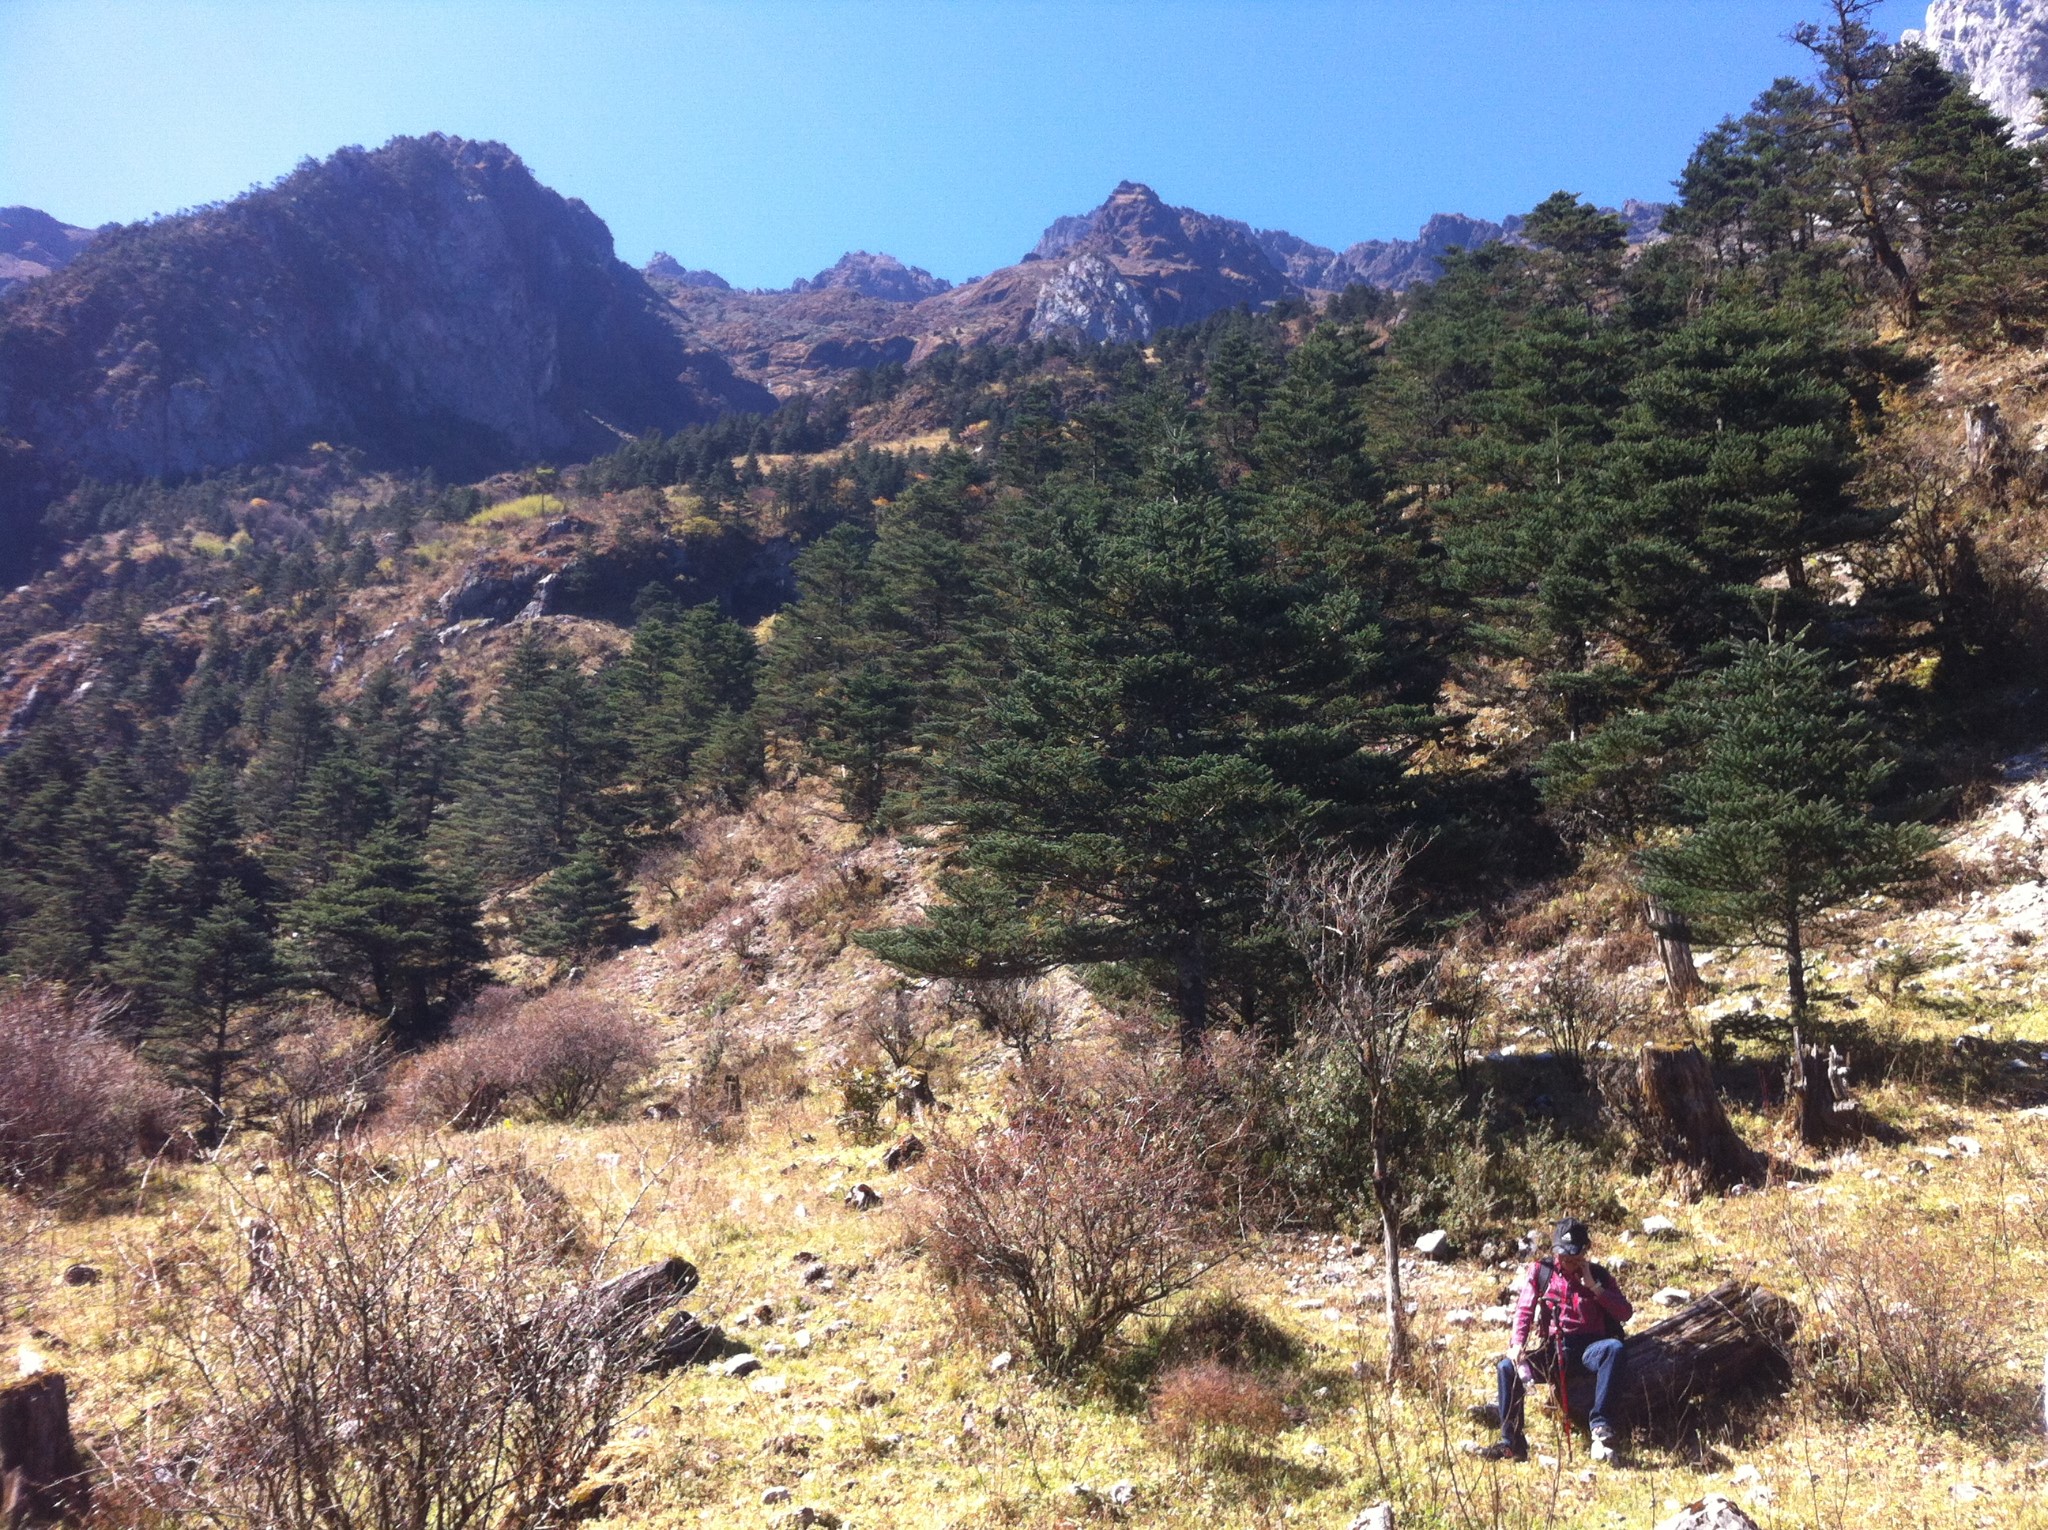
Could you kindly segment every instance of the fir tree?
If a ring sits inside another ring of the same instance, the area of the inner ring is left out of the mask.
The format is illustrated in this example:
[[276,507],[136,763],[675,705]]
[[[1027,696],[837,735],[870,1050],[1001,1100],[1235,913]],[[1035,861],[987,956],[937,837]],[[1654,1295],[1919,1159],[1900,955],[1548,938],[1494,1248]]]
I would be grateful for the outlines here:
[[232,1102],[270,1031],[264,1016],[247,1008],[276,990],[281,980],[264,909],[231,884],[184,936],[160,954],[161,966],[154,985],[162,1016],[146,1035],[143,1052],[173,1081],[198,1093],[206,1114],[202,1141],[216,1146],[233,1124]]
[[1713,942],[1766,946],[1785,954],[1789,999],[1796,1016],[1807,1008],[1806,957],[1812,920],[1826,911],[1875,893],[1891,890],[1922,875],[1934,835],[1920,824],[1882,822],[1874,813],[1875,800],[1895,765],[1865,713],[1850,699],[1844,670],[1791,643],[1761,641],[1738,645],[1733,663],[1690,688],[1675,710],[1701,739],[1695,758],[1673,785],[1685,829],[1675,843],[1642,853],[1649,891],[1690,918]]
[[303,981],[369,1013],[384,1017],[395,1039],[410,1045],[427,1038],[476,984],[478,966],[485,958],[475,898],[451,879],[432,871],[409,835],[389,826],[379,829],[340,862],[332,879],[288,908],[283,921],[294,934],[293,957]]
[[882,956],[911,970],[958,976],[1005,975],[1067,961],[1131,961],[1171,994],[1189,1046],[1208,1025],[1212,991],[1225,979],[1246,985],[1257,970],[1263,858],[1291,834],[1341,825],[1393,802],[1400,753],[1363,750],[1412,724],[1411,714],[1374,707],[1373,638],[1355,598],[1272,574],[1243,505],[1203,498],[1105,507],[1083,502],[1044,517],[1022,550],[999,642],[1012,654],[1016,674],[966,725],[945,808],[966,831],[962,871],[926,922],[866,938]]
[[527,944],[539,954],[582,961],[625,944],[632,932],[631,903],[626,889],[596,845],[587,842],[572,858],[543,881],[533,895],[533,912],[527,927]]

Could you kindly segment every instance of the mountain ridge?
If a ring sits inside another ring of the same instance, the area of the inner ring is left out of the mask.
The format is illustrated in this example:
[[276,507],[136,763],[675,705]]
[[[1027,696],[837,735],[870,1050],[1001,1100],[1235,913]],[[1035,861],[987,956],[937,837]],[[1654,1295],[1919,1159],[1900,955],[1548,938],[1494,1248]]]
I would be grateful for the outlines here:
[[77,480],[174,477],[301,452],[313,440],[347,442],[377,461],[470,476],[551,456],[586,455],[646,429],[671,429],[731,410],[772,408],[772,396],[679,338],[655,289],[614,255],[609,229],[587,206],[543,187],[505,145],[440,135],[395,139],[374,152],[352,147],[226,204],[100,233],[69,265],[16,289],[0,306],[0,532],[14,530],[0,562],[20,557],[22,520]]

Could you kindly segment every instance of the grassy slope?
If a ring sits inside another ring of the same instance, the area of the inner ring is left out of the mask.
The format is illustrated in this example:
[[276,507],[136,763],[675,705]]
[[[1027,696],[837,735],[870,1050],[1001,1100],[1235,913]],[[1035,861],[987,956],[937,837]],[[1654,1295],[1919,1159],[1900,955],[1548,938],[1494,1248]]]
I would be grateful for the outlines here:
[[[1657,1244],[1600,1229],[1638,1303],[1666,1284],[1700,1291],[1725,1274],[1745,1274],[1812,1302],[1785,1257],[1788,1226],[1862,1227],[1910,1218],[1955,1228],[1958,1271],[1986,1268],[2007,1246],[2013,1294],[2004,1408],[1955,1434],[1889,1417],[1846,1421],[1803,1392],[1761,1411],[1698,1456],[1645,1445],[1627,1470],[1596,1470],[1544,1420],[1535,1425],[1540,1461],[1503,1470],[1479,1465],[1453,1447],[1482,1433],[1462,1412],[1487,1395],[1486,1361],[1503,1343],[1498,1327],[1446,1320],[1501,1301],[1509,1272],[1471,1262],[1417,1269],[1410,1280],[1430,1358],[1425,1379],[1392,1398],[1353,1373],[1377,1368],[1373,1261],[1339,1239],[1280,1237],[1211,1276],[1301,1338],[1303,1371],[1287,1383],[1301,1420],[1277,1436],[1176,1451],[1151,1430],[1133,1386],[1061,1390],[987,1368],[998,1339],[960,1326],[906,1235],[918,1173],[883,1174],[877,1148],[846,1142],[834,1128],[828,1069],[849,1048],[849,1021],[884,980],[843,938],[845,928],[899,911],[918,883],[907,851],[886,842],[860,853],[904,878],[852,911],[816,891],[834,886],[851,841],[817,799],[773,796],[754,814],[700,825],[695,869],[672,870],[665,937],[592,973],[589,981],[665,1018],[677,1059],[658,1087],[672,1090],[719,1031],[750,1065],[751,1109],[726,1141],[705,1141],[668,1122],[558,1129],[511,1124],[445,1144],[453,1154],[521,1153],[567,1192],[595,1229],[642,1205],[618,1252],[622,1262],[679,1250],[700,1264],[705,1286],[690,1305],[729,1323],[766,1300],[775,1318],[733,1330],[767,1358],[766,1383],[691,1371],[649,1388],[612,1452],[616,1522],[645,1527],[770,1523],[763,1492],[779,1485],[862,1526],[1065,1525],[1110,1513],[1072,1490],[1133,1483],[1129,1522],[1165,1526],[1337,1524],[1382,1495],[1410,1510],[1403,1523],[1638,1525],[1707,1490],[1729,1490],[1767,1526],[2042,1524],[2043,1449],[2026,1401],[2048,1319],[2040,1293],[2048,1252],[2048,1124],[2008,1089],[1993,1103],[1954,1079],[1931,1088],[1900,1077],[1868,1097],[1895,1137],[1810,1166],[1816,1177],[1743,1198],[1683,1202],[1657,1177],[1617,1182],[1632,1220],[1664,1211],[1683,1235]],[[83,1429],[134,1428],[164,1382],[147,1358],[138,1270],[150,1256],[234,1226],[224,1193],[264,1149],[253,1141],[230,1153],[225,1179],[204,1166],[162,1169],[133,1201],[57,1223],[39,1241],[29,1341],[74,1373]],[[1908,985],[1897,1004],[1835,984],[1902,1058],[1914,1038],[1945,1039],[1987,1020],[1997,1041],[2048,1050],[2048,1015],[2033,1001],[1934,972]],[[934,1041],[941,1094],[968,1118],[990,1102],[1003,1063],[972,1029],[949,1029]],[[736,912],[766,910],[767,965],[750,972],[717,933]],[[1711,964],[1723,1005],[1771,974],[1741,958]],[[1858,931],[1863,941],[1944,915],[1958,934],[1971,927],[1968,900]],[[833,1290],[803,1286],[791,1259],[805,1250],[836,1266]],[[859,1179],[876,1183],[886,1204],[865,1215],[844,1208],[843,1192]],[[55,1279],[73,1259],[102,1265],[113,1278],[78,1288]],[[1795,1157],[1770,1120],[1737,1112],[1743,1131]],[[1980,1155],[1945,1147],[1958,1133],[1978,1139]],[[2000,955],[2034,974],[2033,947]]]

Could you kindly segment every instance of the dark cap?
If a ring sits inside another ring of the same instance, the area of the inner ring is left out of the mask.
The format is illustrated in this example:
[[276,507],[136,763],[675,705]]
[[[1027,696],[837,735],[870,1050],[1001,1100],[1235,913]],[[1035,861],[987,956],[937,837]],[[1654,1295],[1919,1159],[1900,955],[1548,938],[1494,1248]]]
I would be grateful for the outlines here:
[[1584,1255],[1590,1247],[1591,1239],[1589,1230],[1583,1221],[1568,1218],[1558,1221],[1554,1236],[1554,1253],[1561,1255]]

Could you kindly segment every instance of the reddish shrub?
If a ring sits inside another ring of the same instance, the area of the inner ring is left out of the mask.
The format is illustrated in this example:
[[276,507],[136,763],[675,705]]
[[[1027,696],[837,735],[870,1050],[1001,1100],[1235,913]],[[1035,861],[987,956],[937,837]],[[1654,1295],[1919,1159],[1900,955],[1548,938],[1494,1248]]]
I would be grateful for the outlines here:
[[489,991],[459,1020],[450,1041],[420,1054],[406,1067],[394,1093],[393,1113],[400,1119],[424,1126],[446,1125],[469,1131],[511,1112],[525,1112],[546,1120],[563,1121],[607,1113],[656,1059],[654,1030],[615,1002],[567,988],[524,1003],[500,990]]
[[1154,1076],[1132,1066],[1083,1080],[1040,1073],[1007,1127],[968,1138],[936,1133],[921,1229],[942,1279],[970,1294],[972,1307],[990,1309],[1050,1374],[1069,1374],[1095,1361],[1125,1322],[1189,1287],[1241,1238],[1247,1124],[1177,1066]]
[[168,1090],[104,1030],[119,1009],[117,1001],[95,996],[73,997],[50,985],[31,984],[0,990],[0,1185],[45,1191],[77,1173],[112,1174],[141,1152],[154,1151],[165,1140],[172,1107]]
[[1290,1422],[1281,1394],[1270,1381],[1212,1360],[1203,1360],[1171,1369],[1160,1378],[1151,1396],[1150,1415],[1158,1436],[1177,1450],[1208,1443],[1218,1443],[1230,1438],[1269,1438],[1282,1432]]

